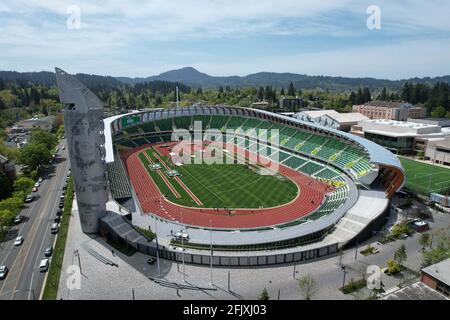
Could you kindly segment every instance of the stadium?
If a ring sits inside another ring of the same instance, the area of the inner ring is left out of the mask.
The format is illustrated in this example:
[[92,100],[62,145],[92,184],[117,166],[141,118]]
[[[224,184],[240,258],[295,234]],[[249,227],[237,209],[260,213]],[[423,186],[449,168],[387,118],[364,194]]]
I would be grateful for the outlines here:
[[[340,248],[368,237],[384,222],[392,195],[404,185],[405,179],[403,167],[397,157],[377,144],[353,135],[261,110],[220,106],[195,106],[130,113],[104,119],[105,148],[110,194],[119,207],[130,213],[131,226],[140,233],[147,228],[157,229],[159,244],[158,253],[167,259],[184,261],[202,264],[211,264],[210,255],[216,265],[260,265],[305,260],[337,252]],[[140,252],[155,253],[144,242],[125,235],[126,231],[120,229],[122,224],[108,216],[102,219],[104,228],[133,244]],[[174,160],[175,155],[192,161],[182,162]],[[173,236],[179,231],[186,234],[188,238]],[[224,161],[212,163],[211,159]]]

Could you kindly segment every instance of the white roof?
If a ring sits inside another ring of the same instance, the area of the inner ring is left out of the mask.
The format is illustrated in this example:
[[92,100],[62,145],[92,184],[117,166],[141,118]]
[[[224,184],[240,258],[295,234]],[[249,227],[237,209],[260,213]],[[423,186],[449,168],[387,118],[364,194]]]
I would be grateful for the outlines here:
[[313,111],[306,111],[300,112],[310,117],[315,119],[323,116],[327,116],[335,120],[340,123],[355,122],[363,121],[365,120],[369,120],[369,118],[365,116],[360,113],[355,112],[351,113],[340,113],[334,110],[317,110]]
[[450,285],[450,258],[447,259],[440,262],[422,269],[422,273],[423,272],[448,285]]

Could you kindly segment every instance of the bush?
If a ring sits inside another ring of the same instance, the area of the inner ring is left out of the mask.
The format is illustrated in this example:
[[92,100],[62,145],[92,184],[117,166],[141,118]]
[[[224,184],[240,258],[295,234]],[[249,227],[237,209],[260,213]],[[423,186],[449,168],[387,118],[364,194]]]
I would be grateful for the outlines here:
[[341,290],[344,294],[349,294],[353,292],[357,291],[365,287],[366,287],[367,283],[365,279],[363,278],[355,281],[352,278],[349,283],[344,286]]
[[396,261],[392,259],[390,259],[386,261],[387,266],[387,270],[388,274],[392,275],[400,271],[401,269],[401,268],[400,264]]

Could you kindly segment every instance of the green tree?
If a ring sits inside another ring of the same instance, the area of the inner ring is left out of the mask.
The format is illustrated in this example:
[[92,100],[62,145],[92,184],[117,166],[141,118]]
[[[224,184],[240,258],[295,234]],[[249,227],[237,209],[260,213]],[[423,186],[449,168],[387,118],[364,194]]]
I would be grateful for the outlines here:
[[444,117],[445,117],[446,113],[446,111],[444,107],[443,106],[439,106],[431,112],[431,117],[439,118]]
[[407,256],[406,248],[404,244],[403,244],[395,251],[394,256],[394,260],[398,262],[401,266],[405,260],[406,262]]
[[260,300],[269,300],[270,298],[269,294],[268,293],[266,288],[265,287],[258,298]]
[[0,209],[0,232],[2,232],[4,231],[4,227],[8,226],[11,222],[11,221],[14,216],[11,210],[7,209]]
[[0,201],[0,210],[9,210],[11,211],[13,215],[18,214],[22,208],[24,203],[23,199],[22,199],[15,197],[11,197]]
[[315,280],[312,276],[308,274],[308,275],[301,277],[298,281],[299,286],[302,294],[305,300],[311,300],[312,297],[316,294],[318,290],[318,286]]
[[30,139],[30,143],[33,144],[42,144],[50,151],[54,149],[57,144],[57,140],[55,136],[55,135],[40,129],[36,129],[32,131]]
[[290,82],[287,93],[288,96],[294,96],[296,95],[296,91],[294,86],[292,82]]
[[429,233],[424,233],[419,237],[418,241],[420,245],[421,245],[423,250],[427,247],[429,246],[431,238]]
[[386,262],[387,268],[389,274],[394,274],[400,271],[400,264],[396,261],[392,259],[388,259]]
[[51,153],[45,144],[29,143],[23,147],[20,152],[18,162],[26,166],[31,170],[39,169],[42,165],[47,164],[51,158]]
[[14,181],[14,190],[17,191],[22,192],[26,194],[30,192],[35,184],[34,181],[26,177],[21,177]]

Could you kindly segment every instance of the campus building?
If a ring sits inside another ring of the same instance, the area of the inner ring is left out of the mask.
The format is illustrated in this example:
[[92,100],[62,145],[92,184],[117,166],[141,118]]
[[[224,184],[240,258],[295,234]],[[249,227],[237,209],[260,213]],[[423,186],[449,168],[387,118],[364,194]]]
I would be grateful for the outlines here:
[[357,124],[361,121],[368,120],[369,118],[357,112],[353,113],[340,113],[334,110],[314,110],[312,111],[303,111],[298,113],[293,116],[296,118],[305,121],[339,130],[349,132],[352,126]]
[[429,266],[421,270],[421,281],[431,288],[435,290],[445,296],[449,298],[450,296],[450,258],[447,259],[440,262]]
[[428,142],[438,139],[443,139],[450,135],[450,130],[433,124],[428,124],[400,121],[380,119],[370,120],[361,121],[356,125],[352,126],[351,133],[365,138],[383,146],[397,154],[425,154]]
[[362,114],[371,119],[385,119],[401,121],[405,121],[409,118],[421,118],[426,117],[426,108],[422,107],[415,106],[411,104],[402,102],[373,101],[371,101],[361,105],[353,105],[353,112],[358,112]]
[[450,165],[450,136],[445,137],[445,138],[429,140],[426,147],[425,156],[425,160],[431,160],[432,162],[444,165]]
[[297,97],[295,98],[289,98],[281,97],[279,101],[279,108],[282,110],[290,111],[294,112],[300,109],[303,105],[303,100]]

